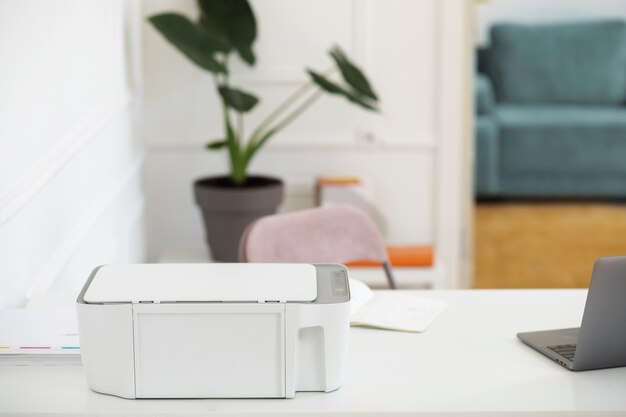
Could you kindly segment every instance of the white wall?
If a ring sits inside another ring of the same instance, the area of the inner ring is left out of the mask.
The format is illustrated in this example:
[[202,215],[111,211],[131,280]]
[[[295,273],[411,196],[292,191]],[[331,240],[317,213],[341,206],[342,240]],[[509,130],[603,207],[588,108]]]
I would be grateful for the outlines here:
[[477,15],[476,38],[479,45],[487,45],[489,42],[488,29],[494,22],[524,22],[528,23],[537,22],[569,21],[608,18],[626,19],[626,0],[489,0],[481,3],[477,9]]
[[[439,4],[436,0],[396,0],[392,2],[373,0],[258,0],[252,2],[258,18],[260,35],[256,45],[258,64],[252,72],[238,65],[234,72],[234,81],[259,95],[263,102],[246,123],[252,126],[290,92],[306,80],[303,69],[307,67],[323,69],[332,64],[325,52],[336,42],[363,66],[382,98],[382,115],[363,112],[336,97],[324,98],[300,119],[276,137],[252,164],[252,171],[282,177],[287,183],[288,196],[283,210],[311,206],[314,177],[327,174],[361,175],[373,180],[376,206],[385,218],[387,240],[393,242],[432,243],[435,239],[435,198],[438,137],[438,34]],[[226,155],[206,152],[201,145],[222,134],[221,116],[211,77],[188,62],[151,27],[145,23],[143,32],[145,95],[144,136],[149,147],[146,168],[150,259],[159,260],[173,252],[203,253],[204,237],[199,213],[193,202],[191,183],[197,177],[226,172]],[[194,12],[194,1],[155,0],[143,3],[145,16],[166,10],[180,10],[191,16]]]
[[31,1],[0,1],[0,145],[0,307],[17,305],[26,297],[47,290],[78,291],[92,268],[103,263],[139,261],[143,258],[143,203],[141,179],[142,147],[132,126],[138,77],[133,65],[137,40],[138,3],[124,0],[58,1],[35,0]]

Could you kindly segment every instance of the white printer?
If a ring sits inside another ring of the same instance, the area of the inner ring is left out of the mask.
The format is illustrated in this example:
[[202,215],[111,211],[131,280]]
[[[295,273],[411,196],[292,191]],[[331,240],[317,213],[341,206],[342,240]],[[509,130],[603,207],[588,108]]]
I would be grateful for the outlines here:
[[341,385],[345,372],[349,332],[350,300],[347,269],[340,264],[142,264],[102,266],[93,271],[77,299],[77,309],[83,366],[89,386],[95,391],[127,398],[235,398],[256,397],[293,398],[296,391],[333,391]]

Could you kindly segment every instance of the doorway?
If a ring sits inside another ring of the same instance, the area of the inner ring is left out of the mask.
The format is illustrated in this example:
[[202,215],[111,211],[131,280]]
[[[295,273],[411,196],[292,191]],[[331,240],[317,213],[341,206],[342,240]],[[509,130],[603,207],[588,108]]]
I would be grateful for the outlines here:
[[474,220],[475,264],[474,288],[587,287],[594,260],[602,256],[623,255],[626,251],[626,165],[622,161],[626,146],[626,73],[626,0],[610,0],[570,2],[564,1],[491,0],[476,7],[476,72]]

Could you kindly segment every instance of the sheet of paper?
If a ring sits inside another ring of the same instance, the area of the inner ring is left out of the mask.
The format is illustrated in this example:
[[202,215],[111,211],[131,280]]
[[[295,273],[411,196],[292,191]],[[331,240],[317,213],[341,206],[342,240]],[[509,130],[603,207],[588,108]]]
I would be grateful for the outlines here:
[[374,297],[374,293],[367,285],[360,281],[355,279],[349,279],[350,299],[351,315],[353,314],[361,307]]
[[401,291],[390,291],[374,293],[363,283],[355,284],[350,280],[351,297],[353,302],[352,307],[351,325],[412,332],[423,332],[446,308],[448,304],[444,301],[422,297]]
[[75,308],[27,308],[25,309],[10,309],[0,310],[0,365],[61,364],[80,362],[80,350],[76,312]]

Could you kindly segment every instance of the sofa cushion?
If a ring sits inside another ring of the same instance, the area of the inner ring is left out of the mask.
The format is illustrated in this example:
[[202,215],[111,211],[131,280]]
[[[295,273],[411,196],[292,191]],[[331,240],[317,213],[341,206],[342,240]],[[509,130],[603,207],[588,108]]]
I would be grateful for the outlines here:
[[626,108],[620,107],[547,105],[535,106],[513,105],[499,105],[497,111],[497,117],[500,130],[500,172],[503,177],[543,176],[568,178],[574,181],[578,178],[586,180],[595,177],[612,177],[626,180]]
[[624,103],[626,99],[626,23],[622,21],[599,21],[595,22],[526,25],[512,24],[499,24],[492,27],[488,67],[495,86],[498,101],[513,103],[528,103],[532,102],[553,103],[566,103],[609,104]]

